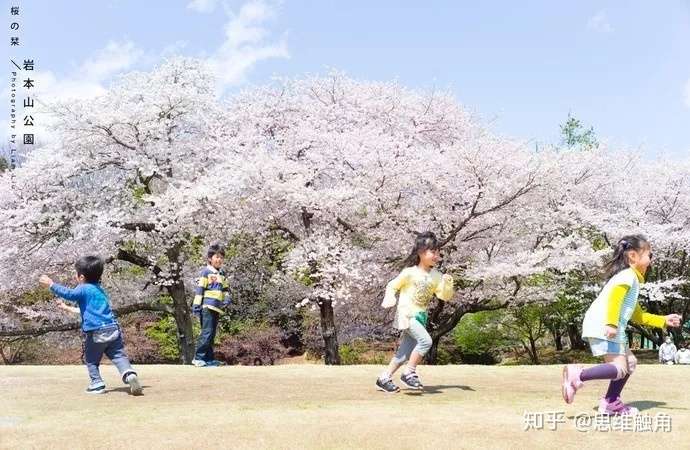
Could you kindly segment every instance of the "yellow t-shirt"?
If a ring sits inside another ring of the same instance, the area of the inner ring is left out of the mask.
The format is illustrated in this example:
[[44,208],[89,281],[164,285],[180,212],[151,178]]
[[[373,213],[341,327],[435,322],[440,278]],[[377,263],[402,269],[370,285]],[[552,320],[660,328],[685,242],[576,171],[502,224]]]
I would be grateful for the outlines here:
[[[393,326],[399,329],[407,329],[411,318],[421,311],[426,311],[429,304],[434,295],[445,302],[451,300],[454,294],[453,280],[445,281],[441,273],[433,268],[429,273],[416,266],[406,268],[394,279],[387,284],[385,296],[381,306],[388,308],[398,305]],[[400,293],[396,301],[396,292]]]

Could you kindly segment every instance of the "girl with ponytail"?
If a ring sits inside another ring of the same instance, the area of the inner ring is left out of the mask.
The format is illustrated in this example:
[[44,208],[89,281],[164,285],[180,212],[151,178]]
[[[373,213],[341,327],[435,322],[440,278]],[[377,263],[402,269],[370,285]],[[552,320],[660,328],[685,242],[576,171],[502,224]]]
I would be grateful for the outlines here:
[[566,403],[572,403],[576,392],[587,380],[606,379],[611,380],[606,394],[599,399],[599,414],[622,415],[630,415],[639,413],[637,409],[622,402],[620,395],[624,386],[636,367],[637,360],[630,350],[625,331],[629,321],[642,325],[662,328],[679,326],[681,317],[675,313],[665,316],[656,315],[645,312],[638,303],[639,290],[652,259],[652,248],[648,240],[642,235],[628,235],[620,239],[615,246],[613,256],[604,266],[607,282],[600,293],[585,314],[582,336],[589,342],[593,355],[603,357],[604,363],[585,369],[579,365],[571,364],[564,366],[562,378],[562,394]]

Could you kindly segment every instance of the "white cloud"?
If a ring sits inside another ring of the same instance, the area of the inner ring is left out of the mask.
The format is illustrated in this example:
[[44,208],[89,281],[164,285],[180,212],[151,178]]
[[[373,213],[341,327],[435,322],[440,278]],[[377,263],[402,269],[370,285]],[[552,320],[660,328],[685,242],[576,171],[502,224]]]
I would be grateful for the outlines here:
[[243,5],[238,14],[231,14],[230,20],[225,25],[225,41],[209,60],[211,66],[215,71],[221,84],[221,90],[225,87],[241,83],[250,69],[258,62],[266,59],[279,58],[289,58],[286,35],[284,34],[278,39],[270,42],[270,32],[266,24],[275,18],[277,7],[262,0],[251,0]]
[[[217,72],[222,87],[242,82],[248,72],[257,62],[272,58],[289,58],[285,35],[273,40],[267,24],[276,17],[277,6],[262,0],[251,0],[242,6],[237,14],[227,11],[230,16],[224,27],[225,40],[219,48],[211,52],[208,62]],[[130,41],[110,41],[105,46],[84,60],[75,72],[59,77],[51,71],[37,71],[34,75],[36,82],[35,95],[49,101],[92,98],[105,92],[107,82],[115,75],[126,71],[138,63],[155,63],[162,57],[181,53],[187,45],[187,41],[177,41],[167,46],[158,54],[146,53]],[[217,1],[207,0],[196,0],[189,5],[205,6],[216,5]],[[10,90],[6,89],[2,96],[8,98]]]
[[[228,86],[236,85],[244,81],[247,74],[256,64],[264,60],[276,58],[289,58],[286,32],[274,39],[268,25],[277,15],[278,4],[259,0],[251,0],[241,6],[237,14],[229,10],[226,3],[222,3],[229,17],[224,27],[225,40],[219,48],[211,52],[207,61],[219,79],[218,92],[222,93]],[[36,100],[37,111],[39,107],[38,99],[44,102],[66,101],[72,99],[89,99],[105,93],[107,89],[107,83],[114,76],[127,71],[138,63],[155,63],[162,57],[181,53],[188,43],[184,41],[178,41],[166,47],[158,54],[143,51],[130,41],[112,41],[83,61],[74,72],[63,75],[59,75],[51,71],[37,71],[31,76],[35,80],[36,88],[33,93]],[[38,111],[34,115],[36,125],[32,128],[37,133],[49,139],[47,128],[51,119]],[[206,11],[216,8],[219,2],[215,0],[195,0],[188,4],[189,8]],[[17,117],[15,133],[19,135],[24,132],[23,117]],[[8,124],[1,122],[0,138],[9,136],[10,130]],[[0,96],[5,101],[9,101],[10,91],[6,87]],[[21,91],[18,84],[17,95]],[[18,97],[17,102],[23,101]]]
[[[51,121],[50,116],[43,111],[42,105],[74,99],[86,99],[93,98],[106,92],[106,83],[113,76],[131,67],[140,60],[144,52],[131,42],[117,42],[111,41],[103,48],[99,50],[82,62],[75,71],[60,77],[50,70],[39,70],[29,74],[34,83],[31,96],[34,101],[34,109],[24,108],[23,103],[26,96],[26,90],[22,87],[24,79],[28,77],[28,73],[19,72],[18,76],[22,81],[17,87],[17,114],[16,127],[13,131],[7,123],[0,132],[4,132],[3,140],[13,133],[20,136],[26,133],[34,133],[37,139],[50,142],[51,136],[49,130]],[[33,117],[34,126],[24,126],[24,115],[29,115]],[[9,99],[10,92],[8,88],[2,91],[2,99]]]
[[184,40],[178,40],[172,44],[165,46],[161,52],[160,56],[163,57],[173,56],[179,54],[188,46],[189,42]]
[[141,58],[144,52],[129,41],[121,43],[110,41],[104,48],[100,50],[94,55],[83,62],[79,71],[79,76],[90,80],[102,80],[131,67],[136,62]]
[[685,84],[684,89],[683,95],[684,99],[684,102],[687,107],[690,108],[690,79],[688,79]]
[[[142,58],[144,52],[131,42],[116,42],[112,41],[83,61],[75,71],[59,78],[54,72],[48,70],[32,72],[30,76],[35,86],[32,91],[33,96],[49,102],[71,99],[85,99],[92,98],[103,93],[106,89],[105,84],[110,78],[130,68]],[[17,76],[23,80],[29,77],[28,73],[19,72]],[[2,98],[9,98],[9,87],[2,92]],[[20,85],[18,84],[18,95],[20,92]],[[26,93],[25,89],[21,88],[22,93]]]
[[209,13],[215,10],[217,4],[217,0],[192,0],[187,6],[187,8],[203,13]]
[[614,29],[610,23],[607,16],[606,12],[602,10],[590,18],[589,19],[587,24],[587,28],[594,31],[602,33],[609,33],[614,31]]

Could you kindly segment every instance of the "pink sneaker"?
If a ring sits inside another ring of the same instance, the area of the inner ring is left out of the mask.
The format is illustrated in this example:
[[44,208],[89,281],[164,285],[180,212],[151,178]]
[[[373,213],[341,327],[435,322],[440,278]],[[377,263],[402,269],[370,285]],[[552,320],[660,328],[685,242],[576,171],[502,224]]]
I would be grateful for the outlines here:
[[580,375],[582,371],[582,366],[573,364],[569,364],[563,367],[562,395],[567,405],[573,402],[576,391],[585,384],[580,379]]
[[639,410],[637,408],[624,404],[620,398],[621,397],[616,398],[614,401],[610,402],[604,397],[600,398],[598,412],[599,414],[616,415],[635,415],[639,414]]

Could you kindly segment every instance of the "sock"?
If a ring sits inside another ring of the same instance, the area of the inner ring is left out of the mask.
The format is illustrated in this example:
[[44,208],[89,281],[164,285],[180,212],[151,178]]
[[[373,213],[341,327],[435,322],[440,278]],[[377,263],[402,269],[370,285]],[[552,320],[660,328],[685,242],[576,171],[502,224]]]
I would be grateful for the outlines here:
[[408,365],[405,370],[404,373],[407,375],[411,374],[416,372],[416,366],[410,366]]
[[597,379],[609,379],[613,380],[618,377],[618,370],[616,365],[609,363],[605,363],[583,370],[580,375],[580,380],[585,381]]
[[383,371],[379,377],[379,379],[383,381],[391,379],[391,375],[388,371]]
[[605,396],[606,399],[609,403],[617,399],[620,395],[626,383],[630,376],[629,374],[623,378],[616,380],[612,380],[609,385],[609,387]]

